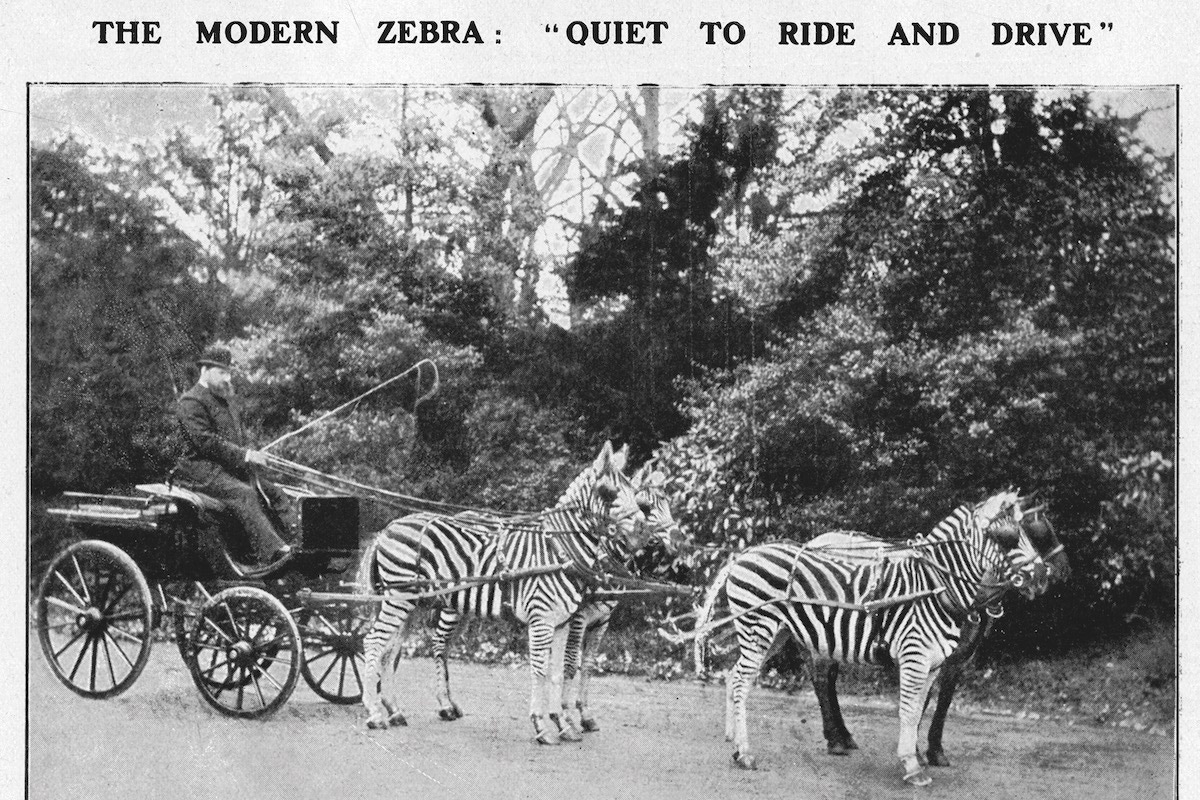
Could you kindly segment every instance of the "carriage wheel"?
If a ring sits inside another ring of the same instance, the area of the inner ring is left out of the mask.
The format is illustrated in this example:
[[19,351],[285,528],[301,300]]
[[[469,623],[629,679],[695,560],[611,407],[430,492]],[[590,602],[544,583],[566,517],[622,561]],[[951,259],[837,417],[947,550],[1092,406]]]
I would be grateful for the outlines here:
[[339,704],[353,704],[361,701],[365,662],[363,640],[371,621],[370,613],[358,604],[342,604],[312,609],[304,609],[298,613],[298,624],[303,638],[304,656],[302,671],[305,681],[315,693],[327,701]]
[[146,580],[135,562],[119,548],[107,542],[88,540],[73,544],[57,556],[40,583],[36,602],[37,632],[43,653],[57,678],[71,690],[85,697],[104,698],[116,696],[130,687],[144,669],[149,657],[153,624],[152,598]]
[[234,587],[216,594],[204,604],[189,636],[185,655],[194,683],[206,701],[221,713],[231,716],[248,718],[264,716],[274,712],[286,702],[296,685],[302,660],[299,632],[294,621],[280,601],[263,590],[252,587]]

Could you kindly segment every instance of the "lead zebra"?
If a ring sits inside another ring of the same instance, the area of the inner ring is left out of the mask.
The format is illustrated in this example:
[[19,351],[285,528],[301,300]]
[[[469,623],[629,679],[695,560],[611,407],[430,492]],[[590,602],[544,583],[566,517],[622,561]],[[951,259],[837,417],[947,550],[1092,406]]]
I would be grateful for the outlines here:
[[[944,725],[960,678],[990,630],[993,620],[1002,615],[1001,597],[991,597],[990,590],[982,589],[990,595],[977,598],[973,604],[977,610],[967,616],[962,628],[959,646],[942,664],[937,677],[937,702],[928,728],[925,761],[929,766],[950,766],[943,744]],[[845,755],[857,746],[842,717],[836,689],[839,661],[819,657],[812,665],[812,677],[821,712],[828,753],[835,755]],[[1069,573],[1069,563],[1054,528],[1046,517],[1035,512],[1025,512],[1020,523],[1044,561],[1046,582],[1065,580]],[[860,533],[838,531],[817,536],[804,545],[810,549],[820,549],[839,558],[873,558],[872,554],[896,548],[894,544]],[[1033,576],[1035,581],[1042,580],[1039,572]]]
[[1045,563],[1021,525],[1021,499],[1013,492],[1003,492],[977,505],[962,505],[927,534],[911,541],[911,556],[877,559],[865,564],[833,557],[795,542],[778,542],[754,547],[734,557],[716,577],[704,605],[708,611],[723,586],[738,642],[739,659],[727,678],[726,733],[735,743],[734,761],[745,769],[757,766],[748,743],[745,699],[764,659],[782,633],[790,633],[817,659],[877,664],[896,663],[900,678],[898,754],[906,782],[923,786],[931,782],[916,754],[917,732],[930,687],[944,661],[957,649],[966,615],[988,603],[988,597],[1018,586],[1029,598],[1045,589]]
[[[648,534],[645,516],[610,444],[606,443],[597,458],[568,488],[565,506],[515,521],[476,515],[447,516],[420,512],[392,521],[365,551],[358,573],[360,589],[385,594],[365,641],[365,674],[363,701],[368,711],[368,727],[407,724],[396,698],[395,684],[402,630],[417,601],[400,590],[416,581],[429,585],[464,586],[437,596],[436,603],[464,613],[498,617],[506,608],[528,626],[531,679],[530,715],[538,742],[554,743],[558,733],[547,725],[547,718],[559,729],[557,714],[547,712],[547,691],[551,693],[554,712],[561,703],[561,675],[568,620],[576,613],[585,592],[580,580],[562,565],[586,571],[593,567],[611,543],[621,541],[636,549]],[[522,572],[527,576],[501,580],[506,575]]]
[[[554,720],[559,726],[559,740],[579,741],[581,731],[599,730],[588,709],[585,639],[588,650],[596,645],[603,633],[616,602],[596,600],[591,591],[585,590],[578,608],[567,623],[568,628],[563,661],[562,715]],[[646,517],[649,535],[643,538],[657,540],[668,553],[674,554],[680,533],[663,490],[664,477],[647,463],[629,480],[639,509]],[[436,611],[431,643],[437,672],[437,699],[440,719],[452,721],[462,717],[462,711],[451,695],[449,675],[448,644],[465,613],[458,607],[443,604]],[[624,539],[610,539],[600,557],[605,572],[628,572],[628,566],[636,548],[630,549]],[[611,467],[623,477],[627,456],[627,447],[613,454]],[[577,489],[573,483],[558,501],[557,508],[572,506]],[[475,611],[476,616],[487,616],[486,612]]]

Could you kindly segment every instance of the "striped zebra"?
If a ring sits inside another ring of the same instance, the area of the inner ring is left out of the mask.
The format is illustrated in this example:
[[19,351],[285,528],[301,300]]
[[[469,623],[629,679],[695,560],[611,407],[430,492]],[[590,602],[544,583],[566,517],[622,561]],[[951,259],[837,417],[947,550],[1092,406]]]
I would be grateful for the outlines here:
[[[968,614],[962,626],[959,646],[942,664],[937,676],[937,702],[928,728],[925,761],[930,766],[950,766],[943,745],[944,725],[960,678],[989,631],[993,621],[1004,613],[999,598],[992,599],[988,590],[989,597],[977,597],[973,604],[977,610]],[[836,689],[839,661],[819,656],[812,665],[813,683],[821,712],[828,753],[835,755],[846,755],[857,746],[842,717]],[[1047,588],[1038,582],[1064,581],[1069,575],[1070,567],[1062,546],[1051,523],[1043,514],[1025,512],[1020,523],[1045,563],[1045,575],[1037,571],[1032,575],[1037,593]],[[841,558],[876,558],[878,553],[894,549],[896,545],[860,533],[850,532],[834,532],[821,535],[806,543],[804,547],[823,549],[829,554]]]
[[[656,539],[672,552],[678,529],[668,507],[661,490],[661,473],[653,473],[658,481],[652,483],[644,466],[632,480],[625,478],[624,471],[629,450],[626,446],[613,453],[611,465],[614,471],[635,493],[635,501],[640,511],[646,516],[649,534],[646,539]],[[437,673],[436,697],[441,719],[447,721],[459,719],[463,712],[451,695],[449,675],[448,645],[465,613],[460,608],[449,605],[442,605],[436,609],[431,641]],[[626,572],[631,553],[624,539],[611,538],[606,542],[605,550],[596,557],[584,555],[575,563],[599,566],[605,572]],[[578,672],[572,668],[579,658],[572,648],[578,648],[576,632],[582,615],[591,615],[591,591],[584,591],[579,609],[570,619],[564,654],[564,699],[567,687]],[[556,508],[567,508],[576,505],[581,485],[587,482],[591,473],[588,469],[572,483],[557,502]],[[560,741],[579,741],[579,728],[569,716],[565,714],[555,719]],[[475,616],[489,616],[486,612],[475,611]],[[562,705],[565,710],[569,704],[564,700]]]
[[[571,621],[567,640],[564,670],[564,691],[562,701],[562,717],[569,727],[585,732],[599,731],[599,726],[588,705],[589,671],[594,668],[594,661],[599,644],[606,632],[612,615],[619,603],[613,599],[599,599],[593,596],[587,598]],[[682,534],[674,518],[665,490],[665,476],[648,462],[630,479],[638,492],[639,505],[646,514],[648,525],[657,533],[667,555],[674,555],[682,538]],[[618,560],[627,565],[631,561],[633,553],[623,553]]]
[[1021,524],[1021,499],[1013,492],[1002,492],[981,503],[959,507],[928,534],[912,540],[909,552],[870,560],[838,558],[827,551],[785,541],[755,546],[734,557],[719,573],[710,588],[702,615],[709,612],[723,586],[739,647],[739,659],[727,677],[726,734],[735,743],[734,761],[744,768],[756,768],[747,733],[746,697],[765,659],[783,635],[792,634],[814,657],[859,663],[898,665],[900,682],[898,754],[907,783],[926,786],[931,780],[916,756],[917,732],[931,684],[942,664],[957,649],[967,616],[1013,586],[1030,597],[1045,589],[1045,563]]
[[[558,735],[547,724],[547,716],[558,727],[556,713],[547,713],[547,691],[551,691],[552,710],[560,706],[562,666],[568,621],[580,606],[585,589],[580,578],[560,565],[587,570],[602,557],[609,542],[624,540],[637,548],[649,531],[634,490],[620,468],[623,464],[607,442],[595,460],[570,486],[564,506],[527,518],[507,520],[475,514],[450,516],[418,512],[390,522],[364,554],[358,573],[361,589],[385,594],[365,641],[364,703],[368,712],[368,728],[407,724],[397,699],[396,685],[402,630],[417,601],[403,591],[417,582],[446,588],[433,602],[463,614],[496,617],[507,609],[528,626],[531,675],[530,713],[538,742],[555,744]],[[505,578],[506,574],[522,572],[525,577]]]

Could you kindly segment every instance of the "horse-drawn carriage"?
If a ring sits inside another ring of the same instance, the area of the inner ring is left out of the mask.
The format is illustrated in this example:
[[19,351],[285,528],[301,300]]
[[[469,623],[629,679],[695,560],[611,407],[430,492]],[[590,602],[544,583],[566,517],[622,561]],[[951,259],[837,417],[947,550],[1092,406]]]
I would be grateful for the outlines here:
[[355,703],[361,698],[361,629],[365,621],[360,604],[329,601],[315,608],[302,600],[311,583],[334,581],[357,560],[359,500],[351,496],[299,495],[299,535],[292,558],[281,564],[258,567],[245,564],[244,538],[219,501],[181,487],[153,484],[140,486],[134,496],[69,493],[48,513],[65,519],[82,537],[55,556],[41,581],[35,599],[36,631],[45,657],[58,680],[80,695],[98,698],[114,697],[129,688],[144,670],[156,632],[171,622],[164,635],[173,637],[200,694],[216,709],[231,716],[254,717],[270,713],[286,702],[301,675],[317,695],[336,703]]

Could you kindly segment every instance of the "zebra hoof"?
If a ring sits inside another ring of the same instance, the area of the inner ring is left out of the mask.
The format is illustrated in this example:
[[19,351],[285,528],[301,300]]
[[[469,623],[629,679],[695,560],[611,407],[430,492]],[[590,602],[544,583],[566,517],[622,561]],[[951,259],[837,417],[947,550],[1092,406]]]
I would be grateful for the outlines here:
[[927,774],[923,768],[919,768],[915,771],[907,774],[903,777],[904,782],[914,786],[923,787],[932,784],[932,778]]
[[948,767],[952,764],[943,751],[940,749],[935,750],[931,749],[926,752],[926,759],[929,766],[942,767]]
[[600,731],[600,727],[594,718],[581,719],[580,723],[582,731],[586,733],[596,732]]
[[537,734],[535,738],[536,743],[540,745],[554,746],[560,744],[559,737],[555,734],[548,731],[544,731]]
[[583,736],[572,728],[571,727],[567,727],[559,733],[559,742],[565,742],[574,743],[583,741]]
[[733,755],[734,762],[739,767],[746,770],[758,770],[757,760],[753,755],[740,753],[735,751]]
[[850,748],[843,742],[827,742],[827,754],[835,756],[850,756]]
[[381,715],[372,715],[367,720],[366,724],[368,729],[385,729],[389,726],[387,720]]
[[387,719],[388,725],[395,727],[406,727],[408,723],[404,715],[401,712],[397,711],[391,714]]
[[463,716],[463,712],[461,710],[456,704],[452,704],[449,708],[441,708],[438,713],[441,720],[446,721],[454,721],[459,719]]

